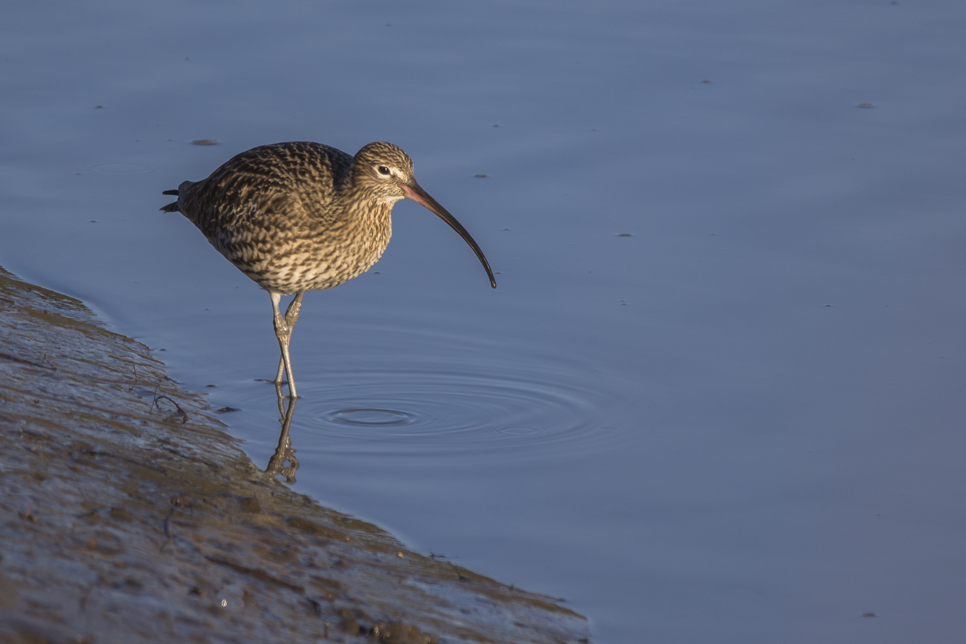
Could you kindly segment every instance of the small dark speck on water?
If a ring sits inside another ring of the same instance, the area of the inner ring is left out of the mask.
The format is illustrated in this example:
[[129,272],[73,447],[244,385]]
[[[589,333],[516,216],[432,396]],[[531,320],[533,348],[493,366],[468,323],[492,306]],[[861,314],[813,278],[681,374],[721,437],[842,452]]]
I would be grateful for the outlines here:
[[381,274],[381,272],[379,271],[374,271],[373,274]]
[[703,80],[702,79],[701,83],[708,84],[709,84],[713,81],[711,81],[707,79]]
[[96,223],[96,220],[90,220],[89,224],[90,223]]
[[873,104],[863,102],[865,103],[859,103],[857,106],[861,108],[872,108],[873,106]]
[[616,236],[621,237],[631,237],[634,236],[630,233],[620,233]]
[[226,406],[216,410],[219,413],[227,413],[239,411],[241,409],[228,406]]
[[830,304],[826,304],[825,306],[826,308],[830,308],[833,306]]
[[504,231],[509,231],[512,229],[507,228],[504,228]]
[[205,387],[210,388],[214,388],[218,386],[214,384],[213,384],[206,384]]
[[499,125],[497,124],[495,124],[491,127],[499,127]]
[[475,174],[474,177],[477,178],[487,178],[487,175],[485,174],[479,173],[481,174]]
[[101,109],[104,107],[101,105],[97,105],[96,104],[95,109]]
[[869,611],[871,612],[867,612],[863,613],[861,617],[866,618],[872,618],[876,617],[876,613]]
[[214,139],[197,139],[191,141],[192,144],[199,145],[215,145],[218,141]]

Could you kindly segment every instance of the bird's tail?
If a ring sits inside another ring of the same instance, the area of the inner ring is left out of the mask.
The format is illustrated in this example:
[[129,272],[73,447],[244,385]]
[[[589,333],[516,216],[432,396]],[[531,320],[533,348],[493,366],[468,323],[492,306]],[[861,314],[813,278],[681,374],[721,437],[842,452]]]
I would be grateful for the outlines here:
[[[166,205],[161,208],[160,207],[160,211],[167,212],[179,212],[178,201]],[[179,195],[179,191],[176,189],[172,190],[167,190],[162,192],[163,195],[170,195],[175,196]]]

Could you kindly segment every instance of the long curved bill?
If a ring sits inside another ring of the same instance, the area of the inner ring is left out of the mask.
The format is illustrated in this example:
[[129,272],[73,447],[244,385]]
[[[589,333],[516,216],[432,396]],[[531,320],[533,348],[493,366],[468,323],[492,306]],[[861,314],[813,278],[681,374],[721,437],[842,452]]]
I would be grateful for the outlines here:
[[466,230],[455,218],[415,182],[411,185],[403,184],[402,186],[408,197],[420,204],[438,216],[457,232],[472,248],[485,269],[489,278],[492,288],[496,288],[495,278],[481,249],[472,237]]

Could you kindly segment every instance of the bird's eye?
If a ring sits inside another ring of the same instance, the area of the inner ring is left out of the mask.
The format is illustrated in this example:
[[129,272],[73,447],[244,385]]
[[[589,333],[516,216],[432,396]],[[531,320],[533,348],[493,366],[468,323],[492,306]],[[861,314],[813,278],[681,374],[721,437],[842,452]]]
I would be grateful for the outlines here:
[[388,167],[384,166],[379,166],[377,169],[380,174],[386,176],[390,175],[390,170]]

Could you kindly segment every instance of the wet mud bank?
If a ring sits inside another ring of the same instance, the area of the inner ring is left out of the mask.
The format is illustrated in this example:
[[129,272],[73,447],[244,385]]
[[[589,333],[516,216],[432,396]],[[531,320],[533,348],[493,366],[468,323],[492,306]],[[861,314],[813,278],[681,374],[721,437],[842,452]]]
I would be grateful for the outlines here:
[[180,390],[144,345],[106,330],[79,301],[23,282],[0,268],[0,642],[283,642],[382,642],[404,644],[435,642],[589,642],[587,621],[553,598],[521,591],[441,560],[412,552],[380,528],[326,508],[289,488],[253,464],[208,408],[203,398]]

